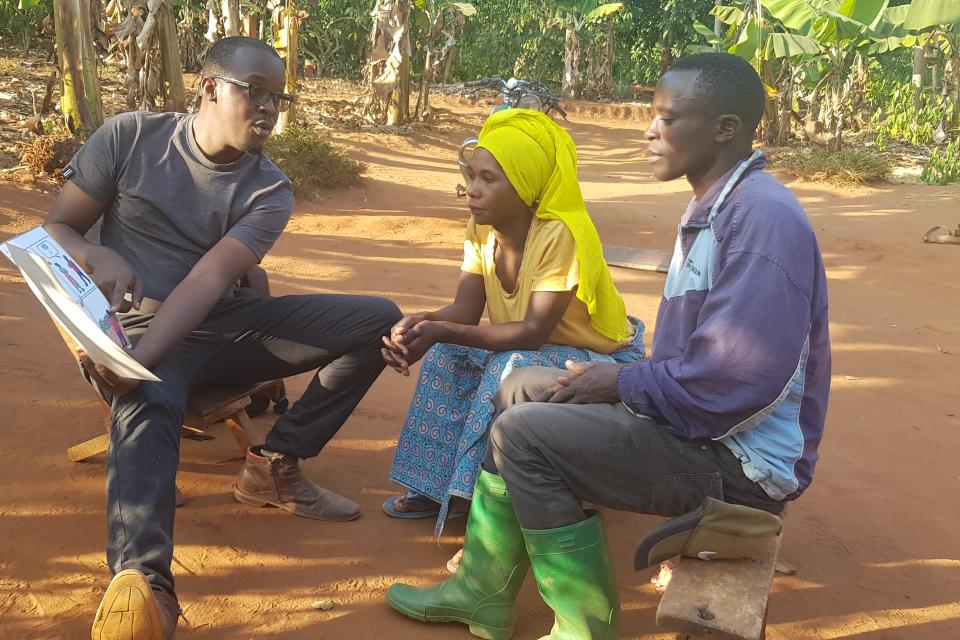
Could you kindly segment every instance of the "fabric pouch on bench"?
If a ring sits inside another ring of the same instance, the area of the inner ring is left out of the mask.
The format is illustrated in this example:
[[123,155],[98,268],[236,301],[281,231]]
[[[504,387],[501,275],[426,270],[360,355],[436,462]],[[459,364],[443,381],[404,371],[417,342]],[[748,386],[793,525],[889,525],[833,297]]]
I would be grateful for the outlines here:
[[771,538],[780,535],[782,528],[781,518],[768,512],[740,505],[733,505],[707,497],[698,509],[667,521],[658,526],[642,539],[635,554],[634,565],[636,571],[656,564],[678,555],[706,560],[752,558],[767,548]]

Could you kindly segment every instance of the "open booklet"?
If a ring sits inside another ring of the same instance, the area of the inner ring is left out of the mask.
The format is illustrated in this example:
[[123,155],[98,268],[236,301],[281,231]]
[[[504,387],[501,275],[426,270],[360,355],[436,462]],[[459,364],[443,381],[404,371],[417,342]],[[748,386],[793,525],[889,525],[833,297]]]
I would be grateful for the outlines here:
[[0,249],[19,269],[28,285],[65,336],[76,348],[83,349],[93,361],[124,377],[154,381],[160,380],[132,357],[127,351],[132,346],[115,315],[111,312],[109,303],[91,279],[56,241],[41,227],[37,227],[0,244]]

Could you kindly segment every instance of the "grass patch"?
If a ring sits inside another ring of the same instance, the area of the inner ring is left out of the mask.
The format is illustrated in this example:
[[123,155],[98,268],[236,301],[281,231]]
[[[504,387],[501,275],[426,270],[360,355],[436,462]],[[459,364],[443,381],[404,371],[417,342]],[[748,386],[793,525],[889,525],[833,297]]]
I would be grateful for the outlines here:
[[316,197],[325,190],[336,187],[352,186],[360,183],[360,177],[366,168],[364,164],[349,159],[339,150],[313,130],[303,125],[293,124],[285,129],[282,134],[271,138],[266,145],[266,153],[281,170],[289,177],[295,194],[311,198]]
[[820,150],[809,153],[794,153],[781,156],[775,164],[796,176],[811,180],[827,182],[840,185],[859,185],[886,181],[891,169],[888,160],[875,151],[853,150],[831,151]]

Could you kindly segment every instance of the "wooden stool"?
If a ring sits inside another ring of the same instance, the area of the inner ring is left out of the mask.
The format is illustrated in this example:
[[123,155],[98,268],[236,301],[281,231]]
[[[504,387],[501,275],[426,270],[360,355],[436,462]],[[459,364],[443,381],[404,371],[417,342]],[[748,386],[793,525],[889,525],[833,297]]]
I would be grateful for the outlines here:
[[[183,431],[200,435],[216,423],[223,422],[229,427],[241,450],[241,455],[245,456],[247,451],[257,439],[256,428],[246,411],[251,396],[264,396],[276,403],[284,400],[283,383],[281,379],[259,383],[246,387],[224,389],[212,388],[201,389],[191,394],[184,420]],[[68,448],[67,455],[71,461],[78,462],[104,452],[108,449],[110,437],[109,431],[110,420],[106,418],[107,433]]]

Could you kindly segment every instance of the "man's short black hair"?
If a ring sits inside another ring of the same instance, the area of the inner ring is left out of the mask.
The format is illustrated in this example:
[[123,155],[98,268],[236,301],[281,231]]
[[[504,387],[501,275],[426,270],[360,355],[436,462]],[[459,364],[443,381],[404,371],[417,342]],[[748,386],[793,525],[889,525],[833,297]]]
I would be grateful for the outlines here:
[[753,67],[744,59],[737,55],[721,52],[712,52],[693,55],[681,58],[670,67],[666,73],[677,71],[699,71],[694,91],[697,100],[701,101],[711,115],[734,114],[739,116],[747,132],[752,137],[763,115],[765,96],[763,84]]
[[201,77],[210,77],[216,75],[229,75],[236,71],[232,66],[232,60],[237,50],[247,48],[267,52],[280,60],[280,56],[269,44],[257,39],[239,36],[223,38],[214,43],[205,55],[201,70]]

